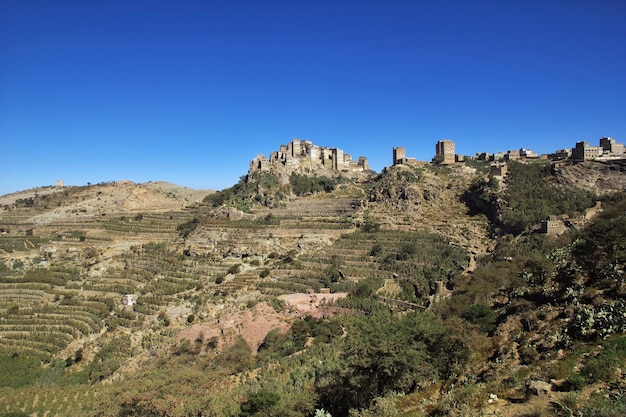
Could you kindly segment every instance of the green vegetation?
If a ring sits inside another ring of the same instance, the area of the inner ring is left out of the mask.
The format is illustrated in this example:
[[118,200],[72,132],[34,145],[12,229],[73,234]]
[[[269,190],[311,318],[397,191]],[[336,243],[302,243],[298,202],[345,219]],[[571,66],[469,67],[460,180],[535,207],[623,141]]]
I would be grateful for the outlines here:
[[486,161],[483,161],[475,159],[471,159],[467,158],[464,162],[466,166],[476,169],[478,173],[485,175],[490,173],[490,162]]
[[298,196],[303,196],[321,192],[332,192],[340,181],[338,178],[329,178],[324,176],[316,177],[294,173],[292,173],[289,178],[289,182],[293,193]]
[[549,216],[566,214],[572,217],[580,216],[586,209],[592,206],[595,196],[591,193],[581,189],[562,187],[550,181],[550,166],[548,161],[544,162],[522,163],[514,161],[509,161],[506,179],[506,191],[502,192],[497,180],[493,176],[487,181],[479,180],[470,191],[474,198],[468,199],[476,210],[483,212],[494,222],[515,233],[519,233],[538,224]]
[[269,172],[257,172],[241,178],[239,182],[232,187],[209,195],[204,199],[204,203],[216,208],[226,205],[248,212],[254,204],[270,207],[278,206],[291,193],[297,196],[304,196],[322,192],[330,192],[347,180],[340,178],[331,178],[324,176],[314,176],[292,173],[289,177],[289,184],[282,185],[276,173]]
[[220,207],[226,205],[234,207],[248,213],[254,204],[259,204],[265,206],[271,207],[279,203],[284,200],[288,192],[280,182],[276,174],[268,172],[259,173],[248,176],[242,177],[238,183],[229,188],[209,195],[204,199],[204,203],[208,204],[213,207]]
[[[0,355],[0,372],[3,376],[0,386],[4,387],[17,388],[38,384],[47,384],[54,383],[63,374],[64,362],[52,360],[49,356],[17,349],[13,352],[3,351]],[[49,364],[45,367],[41,366],[42,361]]]
[[363,245],[371,248],[368,255],[373,257],[372,261],[377,263],[377,270],[395,274],[402,280],[415,286],[415,292],[424,296],[429,294],[435,285],[435,281],[441,280],[446,281],[454,277],[462,271],[468,261],[463,251],[451,245],[447,239],[439,235],[420,232],[413,233],[394,231],[364,231],[345,236],[346,244],[351,244],[357,240]]
[[577,189],[560,187],[549,182],[548,178],[550,173],[548,164],[533,163],[529,164],[523,164],[512,161],[508,163],[509,169],[507,177],[507,205],[503,212],[503,223],[520,230],[538,223],[551,215],[557,215],[566,214],[572,217],[582,214],[585,209],[592,206],[594,196],[590,193]]
[[17,252],[21,252],[30,250],[34,248],[38,248],[48,243],[49,241],[48,239],[31,235],[27,236],[0,236],[0,249],[8,253]]
[[465,367],[470,358],[469,346],[472,340],[472,333],[468,328],[455,321],[444,322],[432,315],[414,312],[403,316],[394,315],[380,310],[369,317],[355,317],[348,330],[348,335],[339,360],[344,365],[337,371],[330,369],[320,377],[317,383],[322,406],[333,415],[347,415],[350,409],[363,409],[369,407],[375,398],[387,395],[407,394],[430,385],[432,380],[440,378],[446,379]]
[[468,306],[464,308],[461,317],[471,323],[478,325],[485,332],[492,332],[496,327],[496,317],[494,311],[487,305],[483,303],[476,303]]
[[189,221],[182,224],[178,225],[176,229],[181,237],[185,238],[189,235],[197,228],[200,223],[199,219],[195,218],[193,218],[193,219]]

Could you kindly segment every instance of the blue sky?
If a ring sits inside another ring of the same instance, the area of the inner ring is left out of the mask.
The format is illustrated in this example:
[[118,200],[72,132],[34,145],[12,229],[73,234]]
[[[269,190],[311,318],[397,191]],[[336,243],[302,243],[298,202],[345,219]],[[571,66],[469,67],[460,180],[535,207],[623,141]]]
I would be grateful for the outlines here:
[[391,163],[392,146],[405,146],[408,156],[430,161],[438,139],[455,140],[458,153],[469,155],[528,147],[542,154],[572,146],[581,139],[595,144],[605,135],[626,143],[626,4],[623,0],[381,1],[265,1],[1,0],[0,11],[0,194],[51,184],[62,178],[68,186],[127,179],[138,182],[165,180],[193,188],[220,189],[232,186],[247,171],[249,161],[261,152],[266,155],[294,138],[307,139],[321,146],[339,147],[355,157],[365,155],[377,172]]

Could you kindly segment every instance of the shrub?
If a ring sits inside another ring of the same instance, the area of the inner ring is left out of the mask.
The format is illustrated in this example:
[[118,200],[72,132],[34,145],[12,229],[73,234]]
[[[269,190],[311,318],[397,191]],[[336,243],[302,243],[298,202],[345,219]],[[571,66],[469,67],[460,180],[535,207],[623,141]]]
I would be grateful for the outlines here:
[[183,339],[177,346],[173,348],[172,352],[175,356],[179,356],[187,354],[195,354],[197,353],[194,347],[189,339]]
[[461,317],[470,322],[479,325],[483,331],[487,332],[491,332],[495,330],[496,324],[496,317],[494,311],[487,305],[483,303],[477,303],[469,306],[464,309]]
[[378,256],[382,254],[383,250],[383,248],[381,244],[379,243],[375,243],[372,247],[370,251],[370,256]]
[[176,229],[181,237],[185,238],[193,232],[198,226],[200,222],[199,219],[195,218],[191,220],[182,224],[178,225]]
[[361,228],[361,231],[365,233],[375,233],[379,231],[380,229],[380,224],[374,221],[369,218],[367,218],[363,224]]
[[545,162],[531,163],[526,164],[514,161],[508,162],[509,170],[506,181],[508,186],[502,191],[492,176],[490,181],[480,180],[471,187],[467,197],[468,203],[472,205],[473,209],[488,216],[491,221],[510,230],[516,234],[539,223],[550,215],[557,215],[566,214],[573,216],[591,206],[594,196],[591,192],[573,188],[566,188],[555,185],[549,180],[551,173],[549,164]]
[[577,391],[582,390],[586,386],[586,382],[584,377],[577,373],[572,373],[566,380],[563,387],[565,391]]
[[31,415],[21,411],[10,411],[12,412],[8,412],[2,415],[2,417],[28,417]]
[[605,395],[602,393],[596,393],[589,399],[586,405],[581,408],[580,415],[594,417],[620,417],[626,415],[626,396],[621,394],[621,392],[614,392],[609,395]]
[[624,368],[624,361],[626,361],[626,336],[620,335],[616,335],[610,339],[604,344],[603,349],[597,356],[590,358],[580,372],[584,375],[588,382],[592,382],[603,381],[610,382],[619,374],[619,368]]
[[242,372],[250,368],[253,358],[251,349],[243,338],[239,337],[233,346],[221,353],[216,358],[218,365],[222,366],[229,370],[232,374]]
[[316,177],[294,173],[292,173],[289,180],[293,193],[300,196],[321,192],[330,192],[334,190],[338,182],[336,179],[332,179],[324,176]]
[[277,404],[280,399],[279,395],[266,389],[262,389],[256,392],[248,394],[248,401],[241,405],[242,416],[252,416],[271,415],[271,409]]

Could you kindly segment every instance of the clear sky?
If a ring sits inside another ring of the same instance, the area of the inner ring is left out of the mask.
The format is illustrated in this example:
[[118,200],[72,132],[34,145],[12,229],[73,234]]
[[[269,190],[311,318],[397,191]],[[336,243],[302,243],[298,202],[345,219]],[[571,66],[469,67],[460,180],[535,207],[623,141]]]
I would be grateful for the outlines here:
[[405,146],[408,156],[430,161],[438,139],[455,140],[458,153],[466,155],[527,147],[541,154],[573,146],[582,139],[595,145],[605,135],[626,143],[626,0],[496,0],[279,1],[123,0],[1,0],[0,9],[0,195],[63,180],[68,186],[127,179],[138,182],[163,180],[194,188],[221,189],[233,185],[247,172],[249,161],[261,153],[266,155],[295,138],[307,139],[320,146],[339,147],[354,157],[366,156],[376,172],[391,164],[392,146]]

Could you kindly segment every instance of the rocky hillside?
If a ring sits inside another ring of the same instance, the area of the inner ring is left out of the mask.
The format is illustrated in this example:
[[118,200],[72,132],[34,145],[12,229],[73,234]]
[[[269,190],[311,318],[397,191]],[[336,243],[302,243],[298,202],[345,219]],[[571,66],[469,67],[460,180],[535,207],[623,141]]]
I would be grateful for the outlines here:
[[[0,415],[177,416],[346,415],[417,416],[621,415],[625,349],[623,341],[624,251],[623,197],[626,181],[620,164],[545,165],[512,163],[506,178],[490,178],[487,165],[476,164],[395,166],[370,179],[311,177],[299,174],[279,179],[259,174],[218,193],[195,191],[165,183],[106,183],[86,187],[42,188],[0,197],[0,371],[4,377]],[[549,214],[563,219],[564,228],[554,237],[539,233],[540,222]],[[585,211],[600,198],[604,211]]]
[[[211,191],[195,190],[165,182],[150,182],[137,185],[129,180],[78,187],[58,187],[54,186],[34,189],[0,196],[0,204],[6,211],[15,208],[29,208],[45,210],[50,219],[62,219],[77,215],[81,217],[88,217],[101,216],[110,213],[156,212],[177,210],[194,203],[200,202],[205,196],[211,194]],[[47,222],[46,216],[42,216],[40,222]]]
[[583,163],[573,163],[569,162],[560,164],[554,164],[553,169],[554,181],[566,187],[571,187],[582,188],[599,194],[603,194],[615,192],[623,192],[626,188],[626,164],[625,160],[615,160],[613,161],[587,161]]
[[448,237],[456,245],[465,249],[473,260],[475,255],[485,254],[491,246],[489,236],[489,224],[486,217],[470,215],[470,210],[463,199],[464,194],[473,182],[485,177],[485,173],[479,173],[476,169],[462,165],[451,167],[434,168],[426,166],[421,168],[399,165],[378,176],[372,183],[367,199],[366,206],[373,217],[385,228],[407,230],[425,230]]

